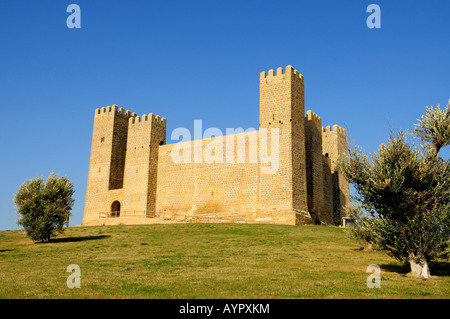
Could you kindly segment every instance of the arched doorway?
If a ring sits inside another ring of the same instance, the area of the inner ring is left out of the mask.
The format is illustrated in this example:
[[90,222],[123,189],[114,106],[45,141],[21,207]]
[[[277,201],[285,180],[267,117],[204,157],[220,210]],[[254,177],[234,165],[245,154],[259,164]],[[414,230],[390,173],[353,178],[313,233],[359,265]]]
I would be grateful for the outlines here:
[[120,215],[120,202],[118,201],[114,201],[111,206],[111,217],[119,217]]

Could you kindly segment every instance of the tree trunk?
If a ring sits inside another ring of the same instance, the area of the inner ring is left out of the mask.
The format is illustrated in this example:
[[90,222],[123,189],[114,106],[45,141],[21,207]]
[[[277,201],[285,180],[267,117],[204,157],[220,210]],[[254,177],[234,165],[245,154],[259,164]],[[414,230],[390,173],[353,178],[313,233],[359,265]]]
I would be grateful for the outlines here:
[[414,277],[425,278],[429,278],[430,274],[430,269],[429,271],[428,263],[425,258],[418,258],[413,255],[410,255],[409,260],[410,265],[412,274]]

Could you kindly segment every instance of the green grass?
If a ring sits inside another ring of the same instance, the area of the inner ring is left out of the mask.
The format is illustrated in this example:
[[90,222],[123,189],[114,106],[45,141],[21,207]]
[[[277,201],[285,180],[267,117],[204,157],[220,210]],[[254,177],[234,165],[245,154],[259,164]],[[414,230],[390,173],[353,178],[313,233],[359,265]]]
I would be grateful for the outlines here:
[[[343,229],[333,227],[227,224],[167,224],[161,225],[78,227],[68,228],[65,233],[48,244],[35,244],[20,231],[0,231],[0,298],[337,298],[450,298],[450,263],[446,262],[431,264],[432,277],[428,280],[413,278],[408,274],[408,269],[383,253],[363,251],[347,238]],[[378,264],[381,268],[381,289],[369,289],[366,284],[367,276],[366,269],[369,264]],[[65,270],[69,264],[78,264],[81,269],[81,288],[68,289],[66,282],[69,275]]]

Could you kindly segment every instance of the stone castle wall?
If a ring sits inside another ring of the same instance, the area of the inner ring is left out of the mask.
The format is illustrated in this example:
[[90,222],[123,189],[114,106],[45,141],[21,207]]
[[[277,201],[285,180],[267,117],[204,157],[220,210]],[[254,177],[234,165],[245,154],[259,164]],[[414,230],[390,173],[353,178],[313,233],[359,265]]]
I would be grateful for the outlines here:
[[[196,214],[234,213],[245,211],[253,211],[257,209],[258,186],[258,163],[240,163],[227,161],[225,148],[231,145],[237,150],[238,139],[242,137],[245,139],[245,151],[247,155],[253,147],[256,151],[258,131],[253,132],[231,135],[167,145],[161,146],[159,155],[157,189],[156,212],[170,212],[189,215]],[[214,151],[219,152],[218,148],[223,149],[216,159],[218,163],[208,163],[203,160],[198,163],[194,162],[194,154],[199,149],[200,153],[205,154],[213,141],[223,142]],[[173,148],[182,146],[182,143],[191,149],[191,161],[187,163],[174,163],[172,156]],[[227,144],[226,138],[234,137],[232,143]]]

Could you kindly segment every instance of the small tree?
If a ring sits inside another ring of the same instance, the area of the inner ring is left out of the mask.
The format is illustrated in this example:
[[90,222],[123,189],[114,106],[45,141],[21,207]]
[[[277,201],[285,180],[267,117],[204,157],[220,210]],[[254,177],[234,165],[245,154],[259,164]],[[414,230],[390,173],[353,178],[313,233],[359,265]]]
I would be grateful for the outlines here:
[[44,184],[43,177],[37,177],[26,181],[20,186],[19,191],[15,194],[14,199],[17,208],[17,212],[20,216],[17,221],[17,224],[23,227],[27,235],[33,240],[37,242],[49,242],[51,237],[63,232],[65,223],[69,217],[71,208],[74,202],[72,196],[74,193],[73,183],[65,177],[59,177],[52,173]]
[[406,132],[392,133],[387,143],[380,145],[377,153],[373,154],[370,160],[360,147],[352,148],[346,157],[339,159],[337,167],[354,186],[357,193],[356,199],[360,203],[361,211],[366,213],[358,218],[356,231],[368,238],[375,248],[383,250],[398,260],[409,261],[413,276],[429,278],[429,262],[437,258],[448,258],[448,249],[450,238],[450,162],[444,160],[438,156],[439,149],[450,142],[448,133],[450,114],[450,102],[446,110],[427,108],[427,116],[422,117],[416,129],[416,134],[423,140],[422,149],[417,148],[407,142]]

